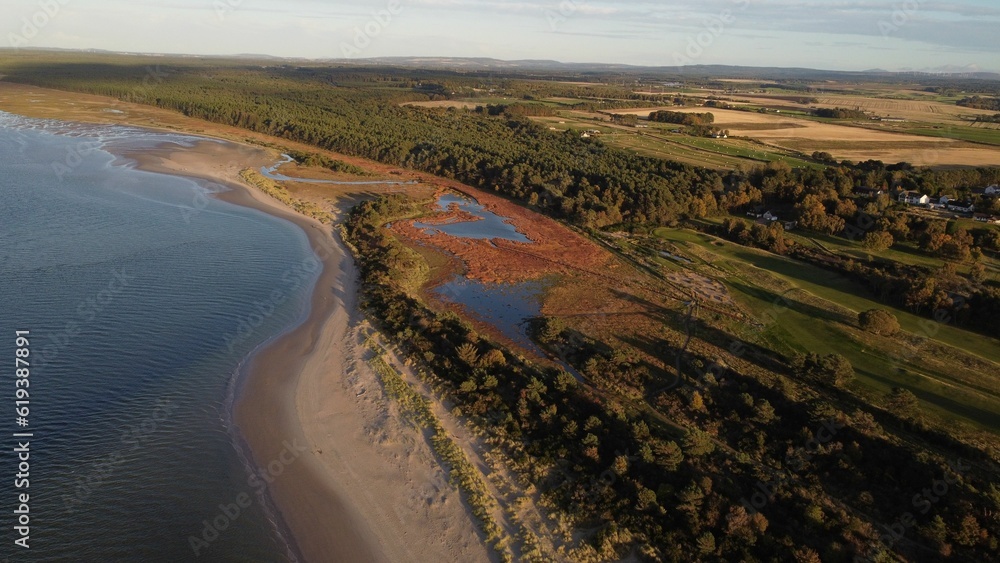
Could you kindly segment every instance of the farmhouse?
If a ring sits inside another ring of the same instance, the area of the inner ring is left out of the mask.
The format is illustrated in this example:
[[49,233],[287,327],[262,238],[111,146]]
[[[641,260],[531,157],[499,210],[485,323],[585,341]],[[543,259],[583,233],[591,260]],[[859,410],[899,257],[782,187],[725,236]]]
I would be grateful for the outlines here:
[[899,194],[898,201],[912,205],[927,205],[930,200],[929,196],[925,194],[921,194],[915,191],[904,191]]
[[970,201],[950,201],[947,205],[947,210],[965,213],[972,213],[974,210],[974,203]]
[[762,215],[758,215],[756,222],[757,224],[768,225],[775,223],[780,223],[786,231],[792,229],[797,225],[797,221],[782,221],[775,215],[770,212],[768,212]]
[[927,205],[929,209],[945,209],[947,203],[947,199],[945,196],[944,201],[941,201],[941,198],[931,198]]
[[764,222],[770,222],[778,220],[778,216],[769,210],[765,211],[763,207],[758,206],[753,211],[747,212],[747,216],[754,218],[760,219]]

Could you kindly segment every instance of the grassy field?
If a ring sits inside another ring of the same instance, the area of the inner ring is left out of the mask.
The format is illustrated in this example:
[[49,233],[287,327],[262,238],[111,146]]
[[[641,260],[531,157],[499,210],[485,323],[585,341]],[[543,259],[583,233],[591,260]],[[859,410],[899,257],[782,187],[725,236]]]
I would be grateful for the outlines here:
[[761,162],[768,162],[783,161],[794,168],[824,168],[822,164],[801,158],[788,151],[783,151],[751,141],[742,139],[717,139],[683,136],[678,136],[673,142],[724,155],[728,155]]
[[[848,358],[857,371],[859,391],[866,393],[884,393],[895,386],[903,386],[914,392],[932,412],[944,418],[965,420],[981,428],[1000,431],[1000,395],[995,384],[995,374],[1000,357],[1000,341],[952,326],[939,324],[877,302],[865,289],[852,281],[821,269],[762,251],[746,248],[694,231],[663,228],[656,232],[657,236],[700,258],[699,272],[723,281],[738,301],[762,316],[774,311],[776,301],[786,303],[779,311],[780,322],[769,323],[759,335],[763,345],[783,353],[796,352],[839,353]],[[856,313],[872,308],[891,309],[908,335],[895,338],[884,338],[861,332],[856,326]],[[921,344],[921,337],[930,331],[935,331],[933,338]]]
[[533,119],[557,131],[575,130],[579,131],[596,130],[601,131],[600,140],[608,144],[644,155],[719,169],[731,169],[739,165],[760,164],[777,161],[784,161],[794,168],[807,167],[822,168],[822,164],[801,158],[791,151],[771,147],[748,139],[716,139],[695,137],[670,131],[684,127],[667,124],[650,124],[650,128],[642,129],[611,124],[603,114],[578,111],[562,111],[558,116],[538,117]]
[[742,164],[763,161],[709,151],[693,147],[687,147],[680,143],[674,143],[653,138],[649,136],[644,136],[621,134],[602,136],[602,140],[610,145],[633,151],[642,155],[672,160],[689,164],[703,166],[718,169],[730,169]]
[[[973,142],[1000,146],[1000,130],[991,128],[981,127],[974,127],[970,125],[954,125],[945,127],[920,124],[906,129],[907,132],[915,134],[933,137],[956,139]],[[998,153],[996,162],[1000,164],[1000,153]]]

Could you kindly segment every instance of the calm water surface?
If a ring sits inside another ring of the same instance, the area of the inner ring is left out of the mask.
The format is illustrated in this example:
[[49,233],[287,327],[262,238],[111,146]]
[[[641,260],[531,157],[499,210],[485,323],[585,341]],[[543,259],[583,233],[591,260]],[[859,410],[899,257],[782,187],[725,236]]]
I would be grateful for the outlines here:
[[449,223],[432,225],[415,221],[414,226],[429,232],[439,231],[457,237],[475,239],[503,239],[525,243],[533,242],[523,234],[517,231],[513,225],[507,222],[506,218],[495,214],[487,210],[475,200],[452,194],[444,194],[438,198],[438,208],[445,212],[453,205],[479,219],[474,221],[454,221]]
[[[13,366],[15,330],[29,330],[30,336],[30,477],[30,496],[30,551],[13,546],[15,458],[8,452],[0,460],[0,556],[15,561],[288,561],[292,556],[269,511],[248,481],[248,466],[228,422],[236,372],[251,350],[301,320],[318,269],[304,234],[292,224],[255,211],[207,198],[207,189],[190,180],[138,171],[103,149],[118,146],[150,146],[167,141],[187,145],[194,139],[124,127],[76,126],[0,114],[0,359]],[[13,370],[6,368],[0,382],[0,447],[10,453],[15,427]],[[202,535],[206,519],[226,526],[196,559],[189,538]],[[221,517],[220,505],[233,504],[242,492],[256,499],[234,519]]]

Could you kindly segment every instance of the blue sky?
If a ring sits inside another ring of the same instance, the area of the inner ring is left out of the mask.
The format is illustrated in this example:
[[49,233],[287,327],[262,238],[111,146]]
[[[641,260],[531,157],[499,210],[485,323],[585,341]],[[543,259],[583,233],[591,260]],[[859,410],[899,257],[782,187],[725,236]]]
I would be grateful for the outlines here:
[[1000,71],[1000,0],[830,0],[671,0],[656,2],[641,0],[130,0],[5,0],[0,28],[4,44],[25,47],[93,48],[123,51],[212,54],[252,53],[315,58],[398,56],[451,56],[619,63],[671,66],[682,64],[730,64],[760,66],[793,66],[845,70],[881,68],[889,70],[959,68]]

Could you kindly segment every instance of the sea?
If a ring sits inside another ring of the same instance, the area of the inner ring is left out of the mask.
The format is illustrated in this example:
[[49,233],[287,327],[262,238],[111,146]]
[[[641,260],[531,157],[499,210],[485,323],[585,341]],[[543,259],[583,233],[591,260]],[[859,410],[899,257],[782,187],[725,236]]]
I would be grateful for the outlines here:
[[[153,147],[167,142],[185,146],[204,139],[121,126],[84,125],[26,118],[0,112],[0,366],[0,561],[270,562],[295,560],[294,551],[265,493],[230,417],[247,358],[258,348],[303,320],[319,269],[303,231],[285,220],[210,197],[223,186],[137,170],[132,161],[116,156],[124,148]],[[285,297],[275,301],[275,288]]]

